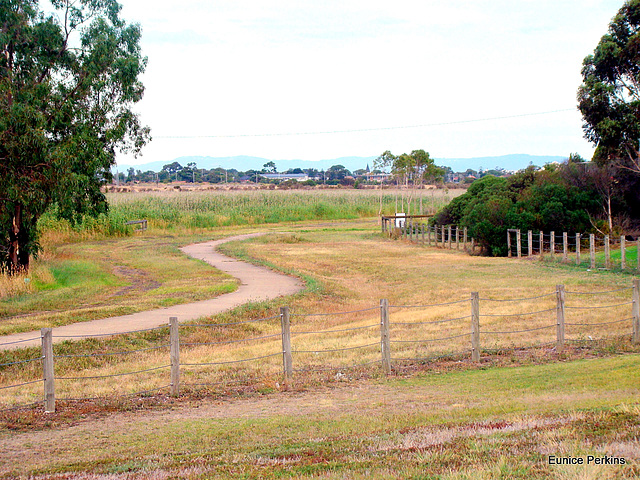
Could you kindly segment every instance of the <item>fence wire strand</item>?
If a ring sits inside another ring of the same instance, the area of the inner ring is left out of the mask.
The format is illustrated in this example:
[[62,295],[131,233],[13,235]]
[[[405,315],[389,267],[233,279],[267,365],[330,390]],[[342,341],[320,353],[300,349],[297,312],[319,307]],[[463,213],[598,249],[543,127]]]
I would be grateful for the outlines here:
[[372,307],[358,310],[342,312],[328,313],[306,314],[290,314],[290,317],[312,317],[331,316],[344,315],[364,312],[376,310],[380,309],[379,305],[375,307]]
[[304,335],[317,334],[338,333],[343,332],[360,330],[372,328],[381,326],[379,324],[370,325],[361,327],[355,327],[343,329],[334,330],[320,331],[306,331],[298,332],[292,331],[290,335]]
[[0,363],[0,367],[22,364],[30,363],[43,360],[44,357],[40,357],[36,358],[27,360],[12,362],[1,364]]
[[471,315],[450,319],[441,320],[425,322],[389,322],[390,326],[395,325],[411,326],[420,325],[427,325],[444,323],[467,319],[471,318]]
[[464,300],[455,301],[436,304],[424,305],[389,305],[390,308],[428,308],[435,307],[452,305],[456,304],[467,303],[471,300],[467,299],[464,299]]
[[125,376],[132,375],[169,368],[172,366],[170,365],[163,365],[165,366],[154,367],[147,369],[132,372],[128,372],[116,374],[105,375],[84,377],[55,377],[55,380],[74,380],[78,381],[78,380],[101,379],[108,378]]
[[597,309],[614,308],[624,306],[631,305],[634,303],[632,302],[627,302],[613,305],[595,306],[580,307],[574,306],[565,306],[565,309],[582,310]]
[[478,333],[482,334],[507,334],[524,333],[541,330],[546,329],[556,328],[558,326],[556,325],[550,325],[548,326],[536,327],[534,328],[522,330],[504,332],[496,331],[485,331],[483,330]]
[[481,301],[494,302],[518,302],[523,301],[534,300],[549,297],[557,295],[554,291],[553,293],[545,294],[537,296],[514,299],[498,299],[482,298],[478,299]]
[[252,361],[269,358],[282,355],[284,352],[279,352],[277,353],[258,357],[254,357],[249,359],[245,359],[232,361],[220,362],[198,363],[181,363],[180,366],[204,366],[223,365],[234,364]]
[[45,382],[44,381],[44,379],[41,379],[37,380],[8,386],[4,386],[0,387],[0,390],[3,390],[12,388],[16,388],[28,385]]
[[36,340],[41,340],[42,337],[34,337],[32,338],[21,340],[11,342],[1,343],[0,342],[0,346],[10,345],[29,342]]
[[280,315],[276,315],[274,316],[238,322],[233,322],[218,324],[181,324],[180,328],[188,328],[209,327],[222,327],[254,323],[271,320],[282,317]]
[[464,334],[441,338],[425,340],[390,340],[390,343],[423,343],[434,342],[438,341],[454,339],[473,335],[470,333],[466,333]]
[[128,351],[105,353],[83,354],[78,354],[54,355],[54,358],[87,358],[98,357],[113,356],[124,355],[166,348],[170,346],[170,344],[163,344],[163,345],[134,350]]
[[375,346],[380,346],[380,341],[375,343],[358,346],[333,349],[329,349],[316,351],[300,350],[293,350],[292,353],[300,354],[304,353],[305,354],[314,354],[331,353],[335,352],[353,350]]
[[611,322],[593,323],[565,323],[566,326],[595,326],[608,325],[617,323],[621,323],[627,321],[633,320],[633,317],[629,317],[624,319],[612,321]]
[[159,330],[168,328],[168,325],[164,325],[160,326],[146,329],[135,330],[122,332],[118,332],[99,334],[72,335],[52,335],[52,338],[60,338],[64,339],[69,338],[94,338],[112,336],[123,335],[137,333],[141,333]]
[[622,288],[608,291],[592,292],[583,292],[565,291],[566,294],[583,295],[597,295],[613,293],[624,291],[632,290],[632,287],[626,287]]
[[325,371],[346,370],[358,368],[380,363],[380,360],[374,360],[376,361],[367,362],[359,364],[340,366],[317,367],[312,368],[294,369],[293,372],[300,373],[316,372]]
[[512,314],[480,314],[480,317],[519,317],[523,316],[534,315],[543,313],[547,313],[552,311],[556,311],[556,307],[552,308],[539,311],[522,313]]
[[275,334],[258,337],[254,337],[246,339],[233,340],[216,342],[201,342],[185,343],[181,343],[181,346],[197,346],[214,345],[218,345],[239,343],[251,341],[260,340],[278,337],[282,336],[281,332],[277,334]]

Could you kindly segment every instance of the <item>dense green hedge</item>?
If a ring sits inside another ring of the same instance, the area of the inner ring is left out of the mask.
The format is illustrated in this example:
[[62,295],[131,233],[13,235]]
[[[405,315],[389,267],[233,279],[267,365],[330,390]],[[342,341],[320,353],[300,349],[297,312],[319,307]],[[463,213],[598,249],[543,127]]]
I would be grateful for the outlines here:
[[506,233],[508,229],[586,232],[593,228],[590,219],[590,212],[595,212],[600,208],[601,198],[595,188],[570,185],[560,169],[549,168],[538,172],[533,168],[529,168],[508,178],[489,176],[484,177],[472,183],[466,193],[452,200],[432,221],[437,224],[452,224],[468,228],[469,235],[474,238],[488,255],[501,256],[507,254]]

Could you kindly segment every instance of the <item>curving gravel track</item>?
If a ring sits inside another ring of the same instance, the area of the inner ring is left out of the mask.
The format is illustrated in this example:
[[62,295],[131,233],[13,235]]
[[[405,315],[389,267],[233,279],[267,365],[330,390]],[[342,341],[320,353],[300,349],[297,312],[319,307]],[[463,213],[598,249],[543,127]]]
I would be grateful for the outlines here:
[[[214,267],[239,279],[241,283],[235,292],[221,295],[212,299],[141,312],[133,314],[77,323],[59,327],[53,329],[54,342],[76,339],[87,336],[117,334],[123,332],[153,328],[167,324],[169,317],[177,317],[180,322],[193,320],[226,311],[246,303],[264,301],[296,293],[303,288],[302,282],[298,279],[228,257],[216,251],[217,246],[226,242],[246,239],[262,235],[262,232],[228,237],[223,239],[189,245],[181,248],[184,253],[194,258],[205,261]],[[0,336],[0,350],[40,345],[40,331]]]

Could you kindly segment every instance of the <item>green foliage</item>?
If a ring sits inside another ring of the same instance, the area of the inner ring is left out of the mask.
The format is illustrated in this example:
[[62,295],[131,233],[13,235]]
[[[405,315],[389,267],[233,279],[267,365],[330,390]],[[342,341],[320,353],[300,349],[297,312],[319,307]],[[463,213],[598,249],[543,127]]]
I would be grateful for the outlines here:
[[563,176],[563,170],[568,167],[564,165],[556,170],[547,169],[537,172],[531,167],[508,178],[500,177],[486,176],[472,183],[466,193],[452,200],[432,221],[438,224],[453,224],[468,228],[469,235],[477,240],[487,254],[496,256],[505,255],[507,251],[505,239],[507,229],[573,231],[583,232],[591,228],[588,212],[597,210],[599,197],[595,189],[581,188],[567,184]]
[[0,269],[13,273],[28,268],[30,256],[38,251],[36,222],[50,206],[55,204],[59,215],[75,224],[87,216],[107,213],[107,203],[99,188],[110,176],[110,167],[114,162],[116,149],[137,153],[148,138],[148,129],[141,126],[131,107],[142,98],[144,88],[137,78],[147,65],[139,50],[140,28],[136,25],[128,26],[118,17],[120,6],[115,0],[69,2],[52,1],[47,14],[36,1],[16,0],[0,4],[0,159]]
[[578,92],[579,108],[585,120],[584,127],[585,137],[597,146],[594,160],[604,163],[615,161],[640,171],[638,159],[638,141],[640,137],[640,88],[637,79],[640,72],[640,53],[638,46],[640,39],[640,0],[629,0],[622,7],[609,25],[609,32],[602,37],[593,54],[584,59],[582,72],[583,82]]

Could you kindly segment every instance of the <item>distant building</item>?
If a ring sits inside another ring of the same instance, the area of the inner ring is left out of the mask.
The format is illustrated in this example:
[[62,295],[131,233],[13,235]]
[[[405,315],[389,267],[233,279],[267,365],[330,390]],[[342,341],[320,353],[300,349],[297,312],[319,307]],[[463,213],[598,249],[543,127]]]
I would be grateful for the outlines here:
[[258,175],[269,180],[280,180],[284,181],[289,180],[294,180],[302,182],[303,181],[309,180],[309,176],[305,173],[299,174],[277,173],[259,173]]

